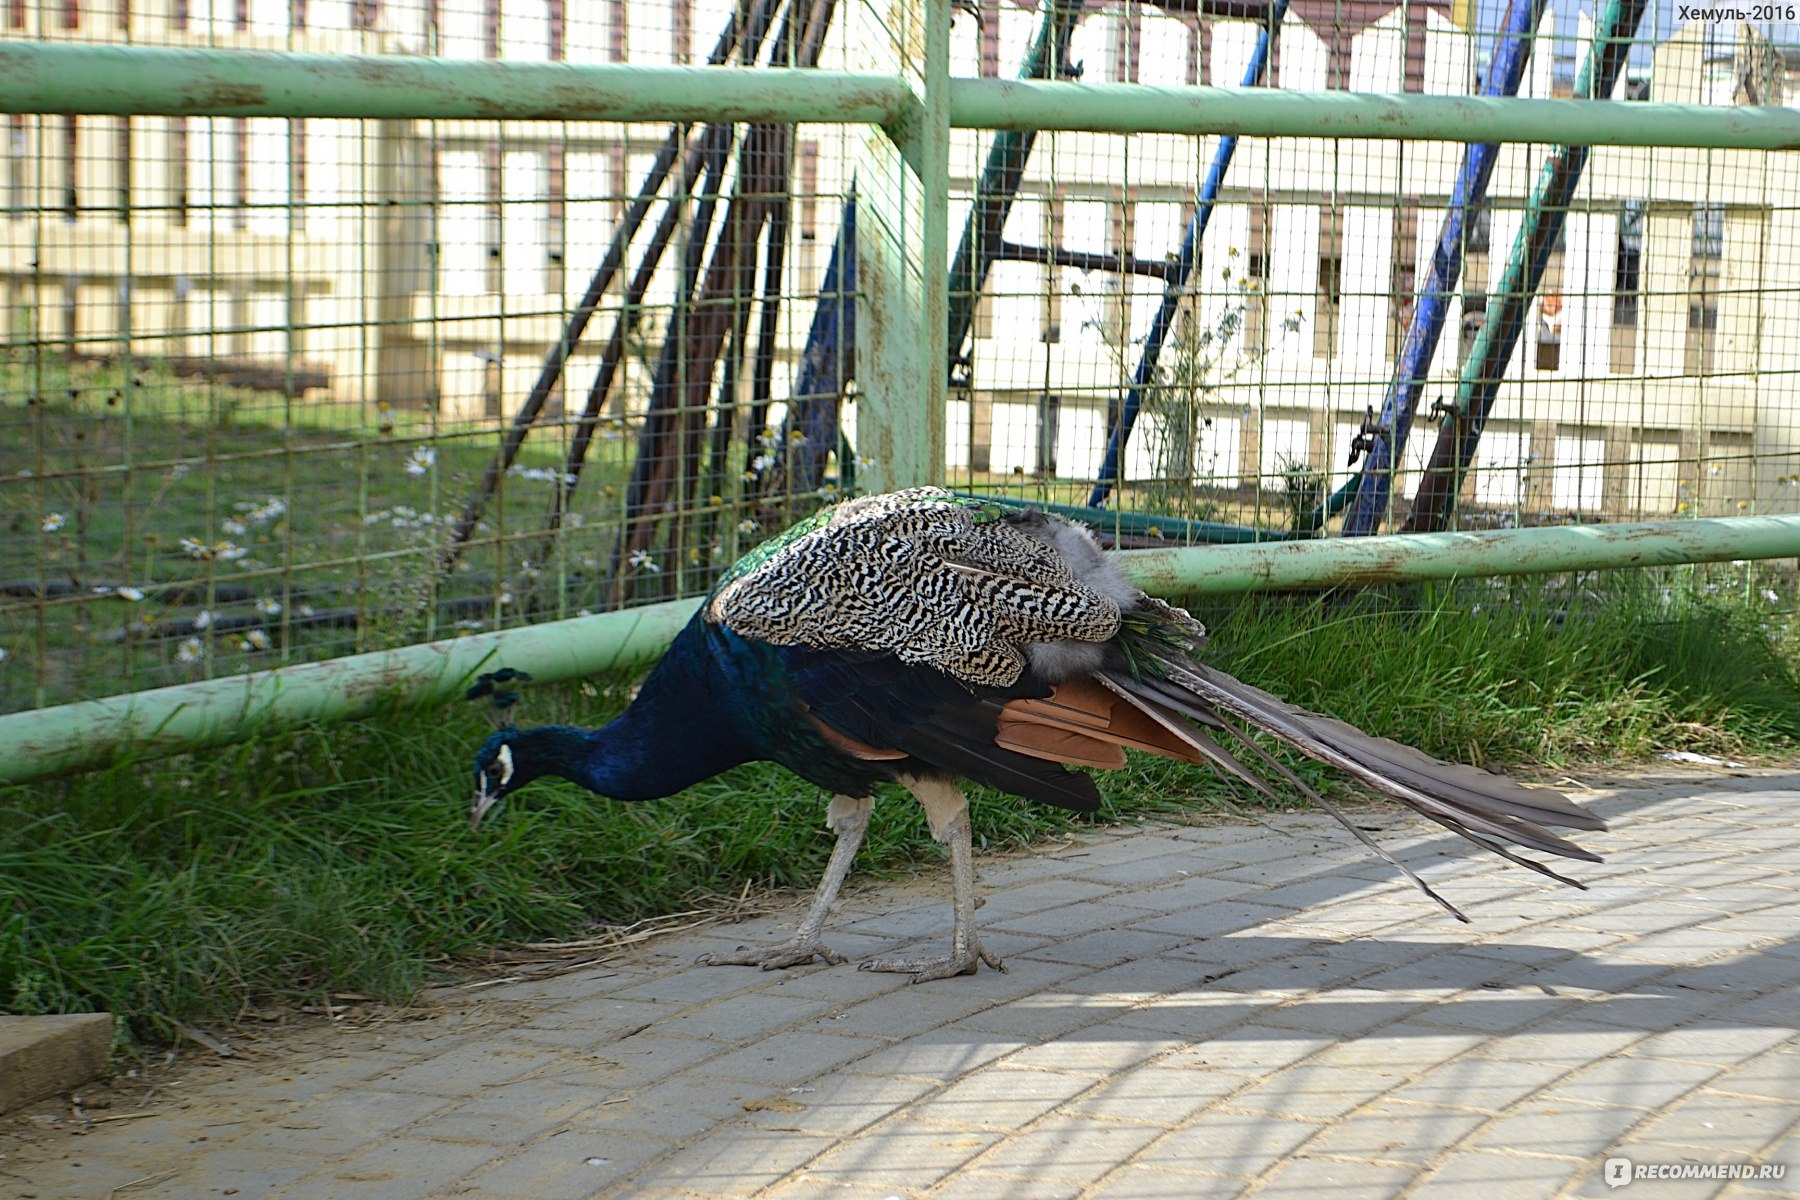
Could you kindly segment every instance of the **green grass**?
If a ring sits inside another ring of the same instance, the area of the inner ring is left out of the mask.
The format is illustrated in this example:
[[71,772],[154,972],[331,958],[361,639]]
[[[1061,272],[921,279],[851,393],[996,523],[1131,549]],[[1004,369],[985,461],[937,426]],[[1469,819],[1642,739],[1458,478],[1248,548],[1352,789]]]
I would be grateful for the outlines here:
[[[251,1004],[308,1000],[338,990],[402,1000],[435,973],[507,942],[571,936],[754,888],[810,887],[830,848],[822,795],[772,766],[746,767],[669,801],[619,805],[559,783],[538,785],[507,802],[478,833],[466,823],[470,754],[488,727],[474,705],[275,735],[215,752],[156,760],[0,793],[0,1011],[106,1009],[123,1014],[142,1043],[167,1039],[175,1021],[232,1017]],[[1497,588],[1484,584],[1298,599],[1264,598],[1200,610],[1215,632],[1214,662],[1303,704],[1466,761],[1546,766],[1684,747],[1724,754],[1787,753],[1800,742],[1794,615],[1706,592],[1699,572],[1588,578],[1579,586]],[[1106,820],[1153,812],[1215,811],[1251,802],[1213,774],[1164,760],[1140,758],[1103,782]],[[891,870],[938,859],[914,804],[881,803],[858,869]],[[985,793],[974,798],[978,840],[989,847],[1019,844],[1080,824],[1084,818]],[[596,723],[623,703],[628,679],[530,689],[522,718]]]

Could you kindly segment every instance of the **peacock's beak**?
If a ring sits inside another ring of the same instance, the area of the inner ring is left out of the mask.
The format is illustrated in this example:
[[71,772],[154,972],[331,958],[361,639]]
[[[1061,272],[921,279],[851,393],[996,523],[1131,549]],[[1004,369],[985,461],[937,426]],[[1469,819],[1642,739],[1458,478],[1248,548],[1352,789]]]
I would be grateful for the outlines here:
[[501,745],[497,750],[491,763],[485,763],[476,774],[476,793],[471,803],[470,817],[472,830],[477,828],[486,813],[503,797],[514,778],[515,766],[511,746]]
[[471,803],[470,814],[471,830],[477,829],[485,815],[501,798],[498,793],[489,793],[484,779]]

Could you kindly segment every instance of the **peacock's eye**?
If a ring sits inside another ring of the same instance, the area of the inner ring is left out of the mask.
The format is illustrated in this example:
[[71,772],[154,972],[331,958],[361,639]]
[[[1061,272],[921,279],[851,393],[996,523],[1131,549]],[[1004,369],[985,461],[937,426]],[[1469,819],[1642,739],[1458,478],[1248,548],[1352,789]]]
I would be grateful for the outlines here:
[[484,768],[486,775],[503,786],[509,783],[514,774],[514,764],[510,746],[503,745],[498,749],[495,759]]

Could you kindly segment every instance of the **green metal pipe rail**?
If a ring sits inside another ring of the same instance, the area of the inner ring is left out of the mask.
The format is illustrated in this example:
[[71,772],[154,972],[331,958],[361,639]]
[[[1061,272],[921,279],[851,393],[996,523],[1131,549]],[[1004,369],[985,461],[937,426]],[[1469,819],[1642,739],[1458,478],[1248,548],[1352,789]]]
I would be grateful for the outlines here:
[[[879,125],[901,137],[922,118],[921,102],[902,78],[876,73],[812,70],[562,64],[16,42],[0,42],[0,112],[54,114],[596,121],[768,121]],[[1581,100],[1233,89],[946,77],[950,125],[960,128],[1513,142],[1554,138],[1558,143],[1782,150],[1800,149],[1800,110],[1775,107],[1725,107]]]
[[1604,569],[1667,566],[1690,563],[1800,557],[1800,515],[1560,526],[1488,531],[1428,533],[1202,547],[1119,551],[1116,555],[1135,584],[1155,595],[1233,594],[1257,590],[1370,585],[1470,577],[1544,574]]
[[[657,656],[700,605],[697,598],[639,608],[0,716],[0,784],[19,783],[63,772],[106,765],[125,756],[154,756],[216,745],[306,723],[368,716],[398,703],[421,705],[452,700],[478,670],[500,664],[525,670],[539,681],[554,681],[644,664]],[[1151,593],[1170,595],[1227,594],[1263,589],[1375,584],[1472,576],[1519,575],[1727,560],[1800,557],[1800,515],[1794,515],[1374,537],[1120,552],[1128,576]]]

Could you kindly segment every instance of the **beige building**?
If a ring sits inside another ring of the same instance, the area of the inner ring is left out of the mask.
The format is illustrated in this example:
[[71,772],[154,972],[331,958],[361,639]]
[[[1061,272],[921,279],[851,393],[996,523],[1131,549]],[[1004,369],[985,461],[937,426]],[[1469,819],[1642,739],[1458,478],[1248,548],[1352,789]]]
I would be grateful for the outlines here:
[[[521,398],[604,247],[664,128],[514,123],[11,117],[0,269],[9,309],[33,336],[83,352],[231,364],[297,381],[311,401],[432,406],[452,420],[493,418]],[[1800,171],[1790,154],[1596,149],[1482,444],[1475,499],[1519,513],[1789,511],[1800,504]],[[1170,472],[1171,445],[1192,458],[1184,474],[1232,487],[1304,462],[1342,476],[1349,443],[1367,407],[1380,405],[1463,149],[1458,145],[1258,138],[1241,144],[1207,237],[1180,346],[1164,357],[1203,422],[1185,444],[1152,413],[1127,460],[1128,478]],[[131,0],[9,5],[7,36],[350,52],[647,63],[703,60],[729,10],[720,0],[566,6],[563,0]],[[977,320],[967,387],[951,402],[951,466],[1093,476],[1107,416],[1162,292],[1158,277],[1008,261],[995,264]],[[1173,255],[1214,140],[1062,134],[1041,137],[1006,238],[1155,267]],[[1475,89],[1476,48],[1460,9],[1445,3],[1300,0],[1279,37],[1274,86],[1463,94]],[[1146,5],[1096,5],[1077,30],[1073,54],[1087,80],[1236,85],[1257,37],[1251,22],[1198,20]],[[1453,396],[1456,367],[1509,250],[1546,145],[1507,146],[1471,238],[1463,282],[1425,394]],[[1717,104],[1780,102],[1780,59],[1750,37],[1721,49],[1695,24],[1658,46],[1647,87],[1655,100]],[[796,160],[791,293],[803,299],[816,287],[836,226],[850,135],[832,127],[804,127]],[[955,21],[953,71],[1011,75],[1038,18],[1009,0],[985,0]],[[969,130],[956,135],[957,229],[986,138]],[[1551,55],[1534,60],[1523,94],[1554,94]],[[790,360],[806,330],[806,312],[789,309],[782,341]],[[597,355],[577,353],[567,378],[584,389]],[[1406,456],[1415,465],[1435,433],[1422,418]],[[644,364],[627,363],[626,399],[643,394]],[[667,306],[675,287],[665,268],[648,301]],[[856,64],[841,37],[826,62]],[[641,329],[660,342],[662,314],[650,313]]]

